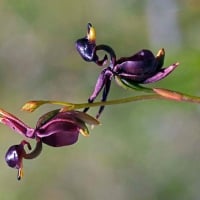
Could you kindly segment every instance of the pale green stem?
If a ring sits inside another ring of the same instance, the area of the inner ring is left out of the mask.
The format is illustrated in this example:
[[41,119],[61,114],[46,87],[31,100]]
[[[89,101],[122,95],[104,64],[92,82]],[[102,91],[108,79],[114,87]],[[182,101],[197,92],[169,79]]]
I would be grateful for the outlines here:
[[40,106],[46,104],[53,104],[63,106],[68,110],[82,109],[88,107],[95,107],[100,106],[113,105],[127,103],[141,100],[158,99],[163,99],[165,98],[157,94],[153,94],[151,95],[146,95],[136,96],[120,99],[107,101],[105,102],[84,103],[76,104],[61,101],[45,100],[32,101],[28,102],[23,106],[22,110],[30,111],[31,112],[38,108]]
[[48,100],[34,101],[27,102],[23,107],[22,109],[28,111],[32,112],[33,111],[42,105],[47,104],[53,104],[57,105],[64,106],[66,110],[70,110],[81,109],[88,107],[93,107],[111,105],[121,104],[126,103],[143,100],[158,99],[162,99],[173,100],[179,102],[187,102],[200,104],[200,97],[190,95],[166,89],[158,88],[153,88],[152,91],[155,94],[148,95],[144,95],[136,96],[120,99],[103,102],[85,103],[75,104],[67,102],[59,101]]

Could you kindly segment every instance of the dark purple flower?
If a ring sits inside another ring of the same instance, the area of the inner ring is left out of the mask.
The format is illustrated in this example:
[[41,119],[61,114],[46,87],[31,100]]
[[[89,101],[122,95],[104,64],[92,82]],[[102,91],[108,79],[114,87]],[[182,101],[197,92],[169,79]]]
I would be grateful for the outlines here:
[[[168,76],[179,64],[178,62],[171,65],[163,69],[164,60],[165,56],[165,52],[163,48],[158,51],[157,55],[154,55],[151,51],[147,49],[143,49],[129,56],[122,57],[117,59],[115,52],[112,47],[105,44],[96,45],[96,35],[94,27],[89,23],[87,27],[87,34],[85,37],[81,38],[76,41],[76,48],[79,53],[84,60],[88,62],[93,62],[100,66],[104,67],[101,72],[97,80],[96,84],[92,93],[88,100],[89,103],[93,103],[98,95],[102,90],[102,101],[106,101],[109,93],[112,79],[113,77],[119,85],[127,88],[127,86],[130,88],[141,88],[144,87],[139,84],[147,84],[156,82]],[[105,56],[101,61],[99,59],[97,54],[99,50],[105,52]],[[98,113],[96,118],[99,118],[100,114],[103,112],[104,106],[100,106]],[[90,108],[85,108],[85,113]],[[105,68],[105,63],[107,65]]]
[[24,140],[18,145],[14,145],[10,147],[5,156],[7,164],[11,167],[18,169],[18,179],[22,178],[22,162],[23,158],[28,159],[32,159],[38,156],[42,149],[42,143],[55,147],[59,147],[71,145],[77,142],[80,133],[85,136],[89,136],[89,132],[86,124],[94,125],[98,125],[100,123],[96,119],[89,115],[85,113],[77,111],[62,111],[58,109],[49,112],[40,117],[36,125],[36,128],[31,128],[15,116],[1,109],[0,110],[0,122],[6,125],[12,129],[16,132],[28,138],[36,139],[37,143],[36,148],[32,152],[28,153],[23,149],[26,144],[31,151],[31,148],[30,144]]
[[16,132],[28,138],[41,140],[44,143],[50,146],[57,147],[65,146],[73,144],[77,142],[80,133],[85,136],[90,135],[86,124],[95,125],[100,124],[97,120],[91,116],[85,113],[77,111],[61,111],[58,109],[49,112],[40,117],[36,125],[36,128],[31,128],[19,119],[13,115],[3,110],[0,110],[0,122],[6,125],[12,129]]

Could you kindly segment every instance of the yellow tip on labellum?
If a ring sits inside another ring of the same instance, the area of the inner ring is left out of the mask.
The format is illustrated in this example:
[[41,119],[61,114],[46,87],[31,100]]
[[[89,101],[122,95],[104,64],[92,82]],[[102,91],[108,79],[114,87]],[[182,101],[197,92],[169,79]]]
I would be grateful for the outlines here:
[[86,137],[89,136],[89,131],[85,129],[81,129],[79,130],[82,135]]
[[161,57],[165,55],[165,51],[163,47],[162,49],[159,50],[156,56],[157,57]]
[[18,171],[17,179],[20,180],[21,180],[21,179],[23,176],[24,175],[23,170],[22,168],[19,168]]
[[89,41],[94,43],[96,40],[96,32],[93,26],[89,23],[88,22],[88,27],[87,38]]

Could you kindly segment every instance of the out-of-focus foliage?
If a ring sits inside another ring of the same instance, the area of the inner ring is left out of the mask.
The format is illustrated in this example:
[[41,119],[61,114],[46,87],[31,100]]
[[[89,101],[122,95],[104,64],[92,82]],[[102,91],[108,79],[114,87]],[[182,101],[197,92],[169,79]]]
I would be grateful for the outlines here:
[[[32,114],[23,113],[18,110],[24,102],[34,99],[54,99],[78,102],[86,101],[92,90],[100,70],[97,66],[83,61],[75,50],[74,41],[84,35],[87,22],[92,22],[97,32],[97,43],[107,43],[115,49],[118,57],[131,55],[141,49],[148,48],[156,53],[159,48],[166,46],[166,53],[165,66],[177,61],[181,64],[171,76],[153,85],[185,92],[196,95],[200,95],[200,57],[200,8],[198,0],[178,1],[163,0],[159,2],[165,5],[162,13],[162,5],[154,6],[155,13],[160,13],[160,29],[169,27],[174,19],[180,39],[176,42],[170,43],[174,30],[166,30],[168,34],[163,35],[154,30],[154,35],[158,33],[159,38],[157,43],[154,43],[151,34],[153,25],[150,19],[149,2],[156,4],[156,0],[146,1],[129,1],[116,0],[106,1],[102,0],[70,1],[59,0],[55,1],[23,0],[1,0],[0,5],[0,85],[1,92],[0,106],[17,115],[33,126],[41,114],[56,107],[47,106]],[[42,155],[34,161],[24,163],[25,177],[21,182],[16,182],[15,171],[7,167],[4,161],[4,154],[9,146],[20,141],[20,136],[14,134],[5,127],[1,126],[0,171],[0,200],[37,199],[107,199],[111,200],[132,199],[149,200],[162,199],[199,199],[200,175],[199,176],[200,162],[199,158],[200,152],[200,107],[196,105],[163,101],[140,102],[117,106],[107,107],[101,119],[102,125],[93,129],[89,138],[80,138],[79,143],[71,147],[59,148],[51,148],[46,146]],[[133,95],[132,91],[126,91],[113,84],[109,99]],[[176,18],[170,19],[172,12]],[[89,114],[93,114],[97,111],[93,109]],[[168,7],[170,2],[173,7]]]

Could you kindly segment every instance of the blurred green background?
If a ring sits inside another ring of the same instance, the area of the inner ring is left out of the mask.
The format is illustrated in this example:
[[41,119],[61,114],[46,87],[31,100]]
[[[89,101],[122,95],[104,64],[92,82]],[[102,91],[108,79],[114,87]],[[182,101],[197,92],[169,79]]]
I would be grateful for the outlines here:
[[[164,87],[200,96],[200,2],[196,0],[184,0],[180,1],[166,0],[113,0],[107,1],[103,0],[69,1],[59,0],[55,1],[51,0],[42,1],[36,0],[0,0],[0,97],[1,107],[18,116],[31,126],[35,126],[38,117],[56,106],[45,106],[32,114],[20,112],[20,108],[24,102],[34,99],[54,99],[80,103],[86,101],[92,90],[101,69],[91,63],[84,62],[77,53],[74,44],[77,39],[84,36],[86,32],[86,23],[91,22],[97,30],[97,44],[106,43],[114,48],[118,57],[131,55],[141,49],[146,48],[150,49],[155,53],[164,46],[166,52],[165,67],[179,60],[180,66],[169,77],[151,86]],[[192,104],[153,100],[108,107],[107,106],[101,118],[101,126],[95,127],[89,138],[80,137],[78,143],[72,146],[61,148],[52,148],[45,145],[43,152],[37,159],[24,162],[25,176],[19,183],[16,179],[16,170],[8,168],[4,160],[4,155],[10,145],[19,143],[22,138],[6,127],[1,125],[0,170],[0,200],[36,199],[103,200],[114,200],[131,199],[148,200],[171,199],[180,200],[200,198],[200,106]],[[113,82],[109,99],[119,98],[136,94],[129,90],[125,91]],[[95,115],[98,109],[91,109],[90,114]]]

